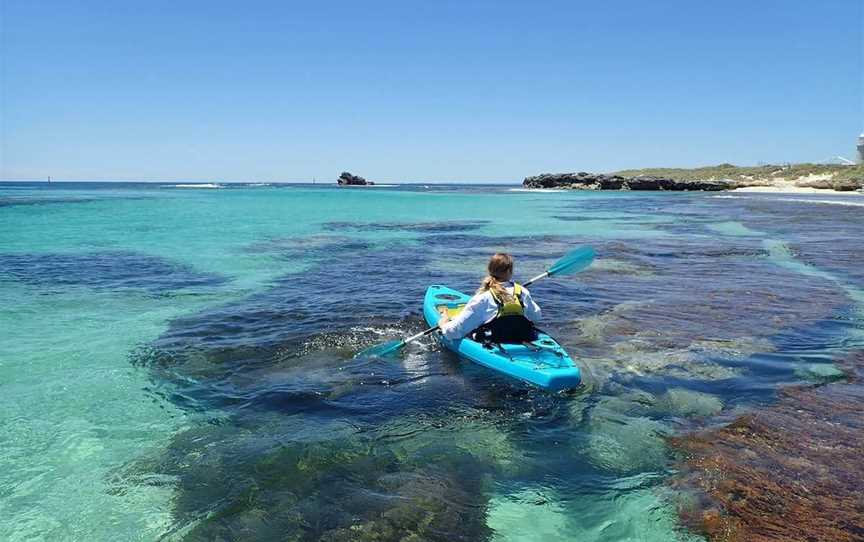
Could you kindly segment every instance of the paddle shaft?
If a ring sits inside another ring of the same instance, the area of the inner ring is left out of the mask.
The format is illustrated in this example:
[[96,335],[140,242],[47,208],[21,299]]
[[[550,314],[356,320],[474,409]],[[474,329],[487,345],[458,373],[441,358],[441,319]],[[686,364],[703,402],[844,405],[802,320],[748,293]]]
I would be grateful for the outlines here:
[[522,286],[528,286],[541,279],[549,276],[551,274],[547,271],[537,276],[522,284]]
[[424,331],[407,338],[403,340],[403,344],[406,344],[415,340],[421,338],[430,334],[439,329],[439,325],[436,325]]

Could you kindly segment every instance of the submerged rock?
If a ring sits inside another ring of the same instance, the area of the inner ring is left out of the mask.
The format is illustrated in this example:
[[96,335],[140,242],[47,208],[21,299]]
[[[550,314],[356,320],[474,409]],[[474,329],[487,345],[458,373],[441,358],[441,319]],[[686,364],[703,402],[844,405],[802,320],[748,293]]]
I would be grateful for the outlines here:
[[736,182],[725,180],[683,180],[645,175],[633,177],[624,177],[617,175],[596,174],[583,172],[576,173],[544,174],[525,178],[522,185],[527,188],[549,188],[591,190],[654,190],[683,191],[717,191],[730,189],[736,186]]
[[374,185],[374,182],[368,181],[364,178],[359,176],[354,175],[348,172],[342,172],[336,182],[340,185]]
[[[410,439],[404,439],[393,443],[390,447],[396,457],[403,461],[415,460],[420,457],[433,458],[438,455],[444,457],[455,452],[461,454],[498,471],[514,474],[526,466],[526,458],[524,452],[515,445],[508,434],[489,420],[460,419],[456,422],[444,424],[440,421],[434,422]],[[395,434],[404,429],[398,422],[392,426],[383,428],[377,432],[384,434],[391,433]]]
[[589,439],[589,448],[588,453],[591,463],[600,469],[620,474],[662,470],[666,463],[666,450],[663,438],[667,433],[667,428],[657,421],[646,418],[632,418],[616,415],[592,421],[592,433]]
[[660,422],[643,416],[653,402],[653,396],[642,391],[617,397],[605,398],[592,409],[590,416],[587,456],[590,462],[599,469],[620,474],[629,474],[663,469],[667,461],[664,437],[670,433],[669,428]]
[[645,266],[641,266],[627,261],[610,258],[602,258],[594,261],[588,271],[592,273],[615,274],[628,275],[634,277],[650,276],[654,274],[652,269]]
[[611,344],[613,358],[599,363],[599,367],[605,367],[612,371],[637,375],[663,375],[681,378],[707,380],[722,380],[738,376],[741,372],[734,367],[722,365],[709,359],[703,352],[689,348],[677,348],[662,343],[663,337],[652,337],[649,333],[636,333],[632,339]]
[[795,373],[798,377],[820,383],[841,380],[847,377],[845,373],[833,364],[819,363],[809,363],[796,368]]
[[658,398],[655,408],[658,412],[669,413],[676,416],[687,417],[706,417],[718,414],[723,408],[723,402],[715,396],[706,393],[698,392],[681,388],[673,388],[668,390]]

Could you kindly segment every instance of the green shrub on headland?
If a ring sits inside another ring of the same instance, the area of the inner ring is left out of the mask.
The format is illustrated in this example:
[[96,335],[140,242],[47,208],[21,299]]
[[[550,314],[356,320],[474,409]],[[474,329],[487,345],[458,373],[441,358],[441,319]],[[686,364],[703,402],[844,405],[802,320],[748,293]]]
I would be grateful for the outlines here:
[[768,180],[780,178],[791,180],[812,175],[833,175],[833,180],[855,180],[864,181],[864,165],[841,165],[805,163],[797,164],[750,166],[738,166],[725,163],[715,166],[710,166],[695,168],[649,168],[618,171],[613,174],[625,177],[633,177],[646,175],[683,180],[727,179],[737,181],[751,181],[757,179],[763,179]]
[[618,171],[613,174],[626,177],[650,176],[671,179],[677,182],[713,181],[718,182],[731,182],[733,187],[762,186],[774,186],[792,183],[797,187],[832,189],[840,191],[852,191],[864,188],[864,165],[814,164],[810,163],[750,166],[744,167],[725,163],[720,165],[695,168],[649,168]]

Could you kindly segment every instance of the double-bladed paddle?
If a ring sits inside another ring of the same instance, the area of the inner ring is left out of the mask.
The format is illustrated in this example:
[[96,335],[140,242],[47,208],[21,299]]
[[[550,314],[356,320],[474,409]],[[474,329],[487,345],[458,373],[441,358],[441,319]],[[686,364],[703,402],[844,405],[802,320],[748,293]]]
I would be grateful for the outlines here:
[[[528,286],[537,281],[546,277],[571,275],[588,268],[595,258],[595,250],[589,246],[581,246],[569,251],[544,272],[524,283],[523,286]],[[354,358],[385,357],[397,353],[408,344],[432,333],[439,329],[438,324],[424,331],[403,339],[397,339],[373,346],[356,354]]]

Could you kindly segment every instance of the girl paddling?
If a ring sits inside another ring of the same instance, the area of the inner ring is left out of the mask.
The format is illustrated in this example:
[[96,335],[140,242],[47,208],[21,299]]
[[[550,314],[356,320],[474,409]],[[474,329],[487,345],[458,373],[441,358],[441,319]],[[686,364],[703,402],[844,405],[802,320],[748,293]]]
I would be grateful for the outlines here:
[[488,276],[484,278],[478,291],[455,317],[451,319],[445,307],[441,309],[441,318],[438,322],[442,333],[446,338],[454,340],[469,336],[479,342],[506,343],[522,343],[536,340],[537,334],[534,324],[539,321],[541,313],[540,307],[534,302],[528,290],[517,283],[512,282],[513,266],[513,258],[507,253],[498,253],[492,256],[488,264]]

